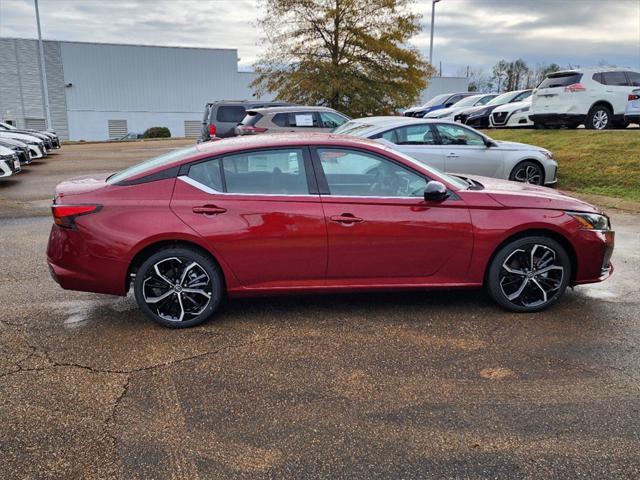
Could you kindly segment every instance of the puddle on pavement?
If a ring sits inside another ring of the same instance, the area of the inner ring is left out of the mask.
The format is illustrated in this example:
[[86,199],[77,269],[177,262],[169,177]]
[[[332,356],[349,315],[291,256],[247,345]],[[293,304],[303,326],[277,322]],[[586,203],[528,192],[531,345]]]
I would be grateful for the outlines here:
[[51,306],[61,312],[64,328],[78,328],[88,324],[92,317],[104,315],[104,310],[109,309],[118,313],[123,313],[138,308],[132,295],[115,299],[70,301],[66,302],[58,302]]

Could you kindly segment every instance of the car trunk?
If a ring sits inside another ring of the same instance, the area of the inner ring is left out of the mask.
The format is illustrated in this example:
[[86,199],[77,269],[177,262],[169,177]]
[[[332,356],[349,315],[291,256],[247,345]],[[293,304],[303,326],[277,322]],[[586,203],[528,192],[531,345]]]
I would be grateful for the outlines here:
[[576,95],[584,92],[569,92],[565,89],[571,85],[578,84],[582,78],[582,73],[572,72],[562,72],[560,73],[551,74],[536,88],[534,99],[536,109],[550,109],[561,104],[563,95],[568,94]]

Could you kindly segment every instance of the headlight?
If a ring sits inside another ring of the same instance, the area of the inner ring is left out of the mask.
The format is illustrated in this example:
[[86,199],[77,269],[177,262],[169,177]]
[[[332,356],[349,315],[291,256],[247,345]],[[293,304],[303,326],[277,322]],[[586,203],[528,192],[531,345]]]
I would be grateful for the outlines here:
[[607,231],[611,230],[610,220],[607,216],[591,213],[575,212],[567,211],[566,213],[570,215],[578,221],[585,229],[603,231]]
[[549,151],[543,150],[541,150],[540,153],[542,153],[547,159],[552,160],[554,159],[553,153]]
[[517,109],[512,113],[515,114],[529,111],[530,109],[530,107],[528,106]]

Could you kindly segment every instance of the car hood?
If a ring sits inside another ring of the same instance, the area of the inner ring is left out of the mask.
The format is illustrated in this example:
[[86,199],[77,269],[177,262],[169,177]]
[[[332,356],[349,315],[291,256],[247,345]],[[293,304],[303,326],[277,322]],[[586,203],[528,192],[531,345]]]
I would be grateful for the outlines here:
[[460,113],[462,113],[468,115],[470,114],[484,109],[488,107],[485,105],[480,106],[468,107],[461,110]]
[[0,132],[0,138],[7,138],[14,139],[22,141],[41,142],[42,142],[42,140],[36,136],[24,134],[4,132]]
[[472,175],[468,177],[480,183],[484,186],[482,192],[490,197],[502,205],[509,208],[531,208],[542,209],[565,210],[595,213],[602,213],[600,209],[588,203],[578,199],[564,192],[546,187],[538,186],[493,178]]
[[511,112],[523,107],[531,106],[531,100],[525,100],[525,101],[509,103],[499,106],[494,109],[494,112]]
[[432,111],[425,115],[425,118],[433,118],[437,116],[442,116],[440,115],[447,116],[456,113],[462,110],[466,107],[457,107],[453,106],[455,107],[444,108]]
[[542,152],[547,151],[546,149],[532,145],[516,142],[492,140],[497,144],[501,150],[520,151],[524,150],[529,151],[533,150]]
[[62,182],[56,186],[55,193],[55,198],[59,198],[74,195],[78,195],[94,191],[106,186],[106,179],[113,173],[103,173],[76,177]]

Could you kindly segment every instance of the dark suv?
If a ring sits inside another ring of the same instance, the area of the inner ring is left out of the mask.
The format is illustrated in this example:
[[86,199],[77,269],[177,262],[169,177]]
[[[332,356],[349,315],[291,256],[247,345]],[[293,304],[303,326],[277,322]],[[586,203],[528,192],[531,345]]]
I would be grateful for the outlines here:
[[201,133],[199,142],[209,141],[212,137],[216,136],[222,138],[236,136],[235,128],[244,118],[248,109],[283,106],[293,105],[289,103],[276,101],[218,101],[206,104],[203,119]]

